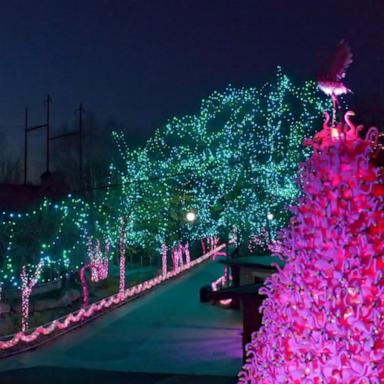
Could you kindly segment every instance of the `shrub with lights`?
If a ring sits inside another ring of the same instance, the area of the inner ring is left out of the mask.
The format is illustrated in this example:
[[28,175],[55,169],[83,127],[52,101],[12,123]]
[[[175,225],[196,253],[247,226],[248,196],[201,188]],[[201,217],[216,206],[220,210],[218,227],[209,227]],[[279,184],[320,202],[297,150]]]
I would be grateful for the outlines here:
[[84,261],[87,253],[86,241],[89,234],[89,225],[90,208],[88,204],[81,199],[69,196],[60,202],[53,202],[45,199],[37,206],[25,213],[15,213],[3,212],[0,224],[0,257],[1,263],[0,280],[5,286],[20,287],[21,282],[19,278],[23,265],[32,270],[44,259],[44,267],[39,275],[39,281],[45,282],[62,277],[64,273],[78,270],[78,266]]
[[267,280],[260,293],[267,296],[262,305],[263,324],[259,331],[253,334],[252,341],[247,347],[247,361],[240,375],[240,383],[277,384],[378,384],[384,382],[384,200],[383,170],[371,161],[381,149],[376,128],[370,128],[363,140],[359,136],[362,127],[355,127],[351,120],[352,112],[346,112],[345,122],[328,126],[328,114],[322,130],[306,143],[314,148],[313,156],[302,166],[299,180],[302,192],[296,206],[291,207],[293,215],[287,228],[281,232],[279,243],[274,246],[286,262],[285,267]]

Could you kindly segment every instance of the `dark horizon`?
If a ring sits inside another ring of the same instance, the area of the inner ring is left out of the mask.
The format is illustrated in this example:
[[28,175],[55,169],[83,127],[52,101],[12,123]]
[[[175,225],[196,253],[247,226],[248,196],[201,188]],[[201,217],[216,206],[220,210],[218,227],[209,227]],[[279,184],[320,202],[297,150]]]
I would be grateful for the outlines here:
[[355,58],[347,74],[346,83],[355,94],[346,98],[349,105],[378,114],[383,109],[384,95],[383,89],[384,33],[381,23],[384,17],[384,5],[379,1],[330,1],[293,1],[288,4],[282,0],[174,1],[107,1],[97,0],[78,3],[74,1],[18,1],[3,5],[0,21],[1,73],[0,131],[10,156],[22,158],[24,107],[29,105],[32,124],[40,124],[44,118],[44,99],[49,92],[53,97],[52,114],[53,133],[58,133],[64,125],[72,127],[75,109],[81,101],[100,124],[112,119],[131,136],[148,137],[158,127],[172,117],[196,112],[202,100],[216,90],[223,90],[229,84],[235,86],[258,86],[273,78],[278,64],[295,81],[315,80],[319,67],[342,39],[348,40]]

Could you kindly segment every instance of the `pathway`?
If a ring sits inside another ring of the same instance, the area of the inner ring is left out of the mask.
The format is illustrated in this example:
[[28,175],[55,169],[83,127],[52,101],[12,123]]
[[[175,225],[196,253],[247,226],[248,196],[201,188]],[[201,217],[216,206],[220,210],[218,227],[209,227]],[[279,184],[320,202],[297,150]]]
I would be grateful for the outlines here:
[[[37,350],[0,361],[0,384],[24,382],[34,382],[39,376],[39,383],[52,382],[61,383],[58,378],[65,372],[66,382],[73,384],[77,382],[86,383],[88,378],[90,383],[104,382],[133,384],[138,383],[189,383],[186,375],[191,375],[191,383],[231,383],[239,370],[241,363],[241,313],[198,302],[200,287],[222,275],[223,268],[219,263],[209,261],[182,276],[159,287],[154,291],[96,320],[91,324],[70,333]],[[83,376],[82,381],[70,380]],[[51,375],[53,380],[42,380]],[[29,374],[34,380],[26,380]],[[100,379],[107,374],[108,380]],[[203,379],[203,375],[209,375],[208,379]],[[23,377],[22,381],[18,381],[18,377]],[[201,375],[198,380],[195,375]]]

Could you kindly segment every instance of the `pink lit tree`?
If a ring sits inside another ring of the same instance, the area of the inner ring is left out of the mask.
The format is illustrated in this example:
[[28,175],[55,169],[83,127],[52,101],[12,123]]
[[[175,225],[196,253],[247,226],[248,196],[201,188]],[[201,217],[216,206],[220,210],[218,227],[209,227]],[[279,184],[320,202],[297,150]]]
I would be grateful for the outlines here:
[[167,274],[167,253],[168,249],[165,243],[163,243],[161,248],[162,252],[162,275],[164,278]]
[[91,237],[88,241],[87,245],[89,260],[90,265],[94,265],[91,269],[91,282],[98,282],[99,280],[103,280],[108,278],[109,266],[109,259],[110,245],[108,239],[105,243],[105,251],[104,256],[100,248],[100,242],[97,238],[94,246]]
[[20,275],[21,283],[22,300],[21,301],[21,312],[22,332],[26,332],[29,327],[30,303],[30,298],[33,288],[37,283],[39,281],[44,264],[44,260],[42,258],[37,265],[31,276],[28,272],[26,265],[22,266]]
[[[177,272],[186,265],[188,266],[191,262],[191,258],[189,246],[189,242],[185,242],[185,244],[181,243],[171,249],[171,254],[172,260],[173,270]],[[163,243],[163,259],[165,262],[163,261],[163,270],[165,264],[165,272],[166,270],[166,253],[167,249]]]
[[181,246],[185,255],[185,261],[186,265],[189,265],[191,261],[191,258],[189,246],[189,242],[186,242],[183,246],[181,243],[180,247]]
[[381,168],[375,165],[372,159],[379,149],[377,129],[371,128],[363,140],[358,134],[362,127],[355,127],[350,120],[351,111],[344,115],[345,122],[328,126],[330,118],[327,113],[323,129],[306,143],[314,148],[313,156],[302,166],[299,180],[302,193],[295,206],[291,208],[293,215],[288,228],[282,231],[276,249],[280,250],[280,255],[286,262],[285,267],[269,278],[260,292],[266,296],[261,308],[263,315],[263,323],[259,331],[254,333],[251,342],[247,347],[247,360],[239,376],[239,383],[278,384],[376,384],[384,382],[384,187]]
[[177,247],[172,248],[171,253],[173,268],[174,271],[179,272],[181,267],[182,267],[183,261],[182,256],[183,258],[182,248],[181,250],[180,246],[175,246]]
[[125,216],[121,218],[121,225],[119,239],[119,258],[120,256],[119,263],[119,293],[120,295],[124,295],[125,290],[125,286],[126,264],[126,254],[125,256],[126,248],[126,234],[127,224],[128,222],[126,217]]

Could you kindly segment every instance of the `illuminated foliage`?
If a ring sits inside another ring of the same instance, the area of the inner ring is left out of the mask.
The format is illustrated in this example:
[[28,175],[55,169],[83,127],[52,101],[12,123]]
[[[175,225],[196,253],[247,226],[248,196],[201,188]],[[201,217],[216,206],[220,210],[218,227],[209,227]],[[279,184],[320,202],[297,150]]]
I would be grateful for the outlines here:
[[[278,68],[275,82],[265,84],[261,89],[228,87],[223,93],[215,92],[203,102],[198,114],[172,119],[149,139],[145,147],[132,151],[127,148],[122,134],[114,134],[124,165],[116,171],[123,185],[120,206],[130,219],[128,241],[132,244],[147,244],[159,249],[163,241],[173,246],[183,239],[193,240],[219,234],[224,238],[235,227],[243,240],[251,235],[260,233],[267,225],[267,213],[273,211],[274,219],[268,227],[272,234],[287,221],[286,207],[299,193],[294,178],[298,163],[306,157],[301,144],[305,135],[319,120],[326,103],[315,96],[316,88],[314,83],[309,82],[297,88]],[[184,217],[190,209],[197,213],[197,220],[190,224]]]
[[[17,286],[21,266],[27,263],[32,270],[42,257],[52,262],[46,263],[42,275],[42,281],[60,277],[67,271],[78,271],[87,259],[87,240],[89,236],[111,246],[111,258],[118,253],[121,217],[127,217],[125,244],[128,250],[134,249],[142,254],[160,258],[162,245],[172,248],[183,242],[214,236],[226,238],[234,229],[243,241],[268,229],[274,237],[276,229],[285,224],[288,216],[285,208],[298,194],[294,176],[299,162],[304,159],[306,153],[301,144],[304,137],[319,119],[327,103],[316,96],[316,86],[312,81],[296,87],[278,68],[276,79],[260,88],[235,88],[230,86],[222,92],[215,92],[203,101],[198,114],[172,119],[163,127],[156,131],[143,147],[133,150],[128,148],[121,133],[113,133],[120,161],[110,166],[108,188],[98,192],[92,203],[79,198],[69,197],[58,203],[45,201],[34,211],[20,215],[4,213],[1,222],[1,250],[3,263],[0,273],[0,281]],[[185,216],[190,210],[196,214],[196,220],[188,221]],[[270,211],[274,217],[267,227],[267,215]]]
[[86,241],[88,230],[89,206],[80,199],[69,196],[60,202],[51,202],[45,199],[35,208],[26,213],[11,213],[3,212],[1,220],[1,255],[2,265],[0,271],[0,280],[8,285],[20,286],[19,276],[21,271],[21,267],[25,265],[29,269],[34,269],[44,258],[44,268],[40,275],[40,282],[62,277],[64,272],[76,270],[84,259],[86,254]]

